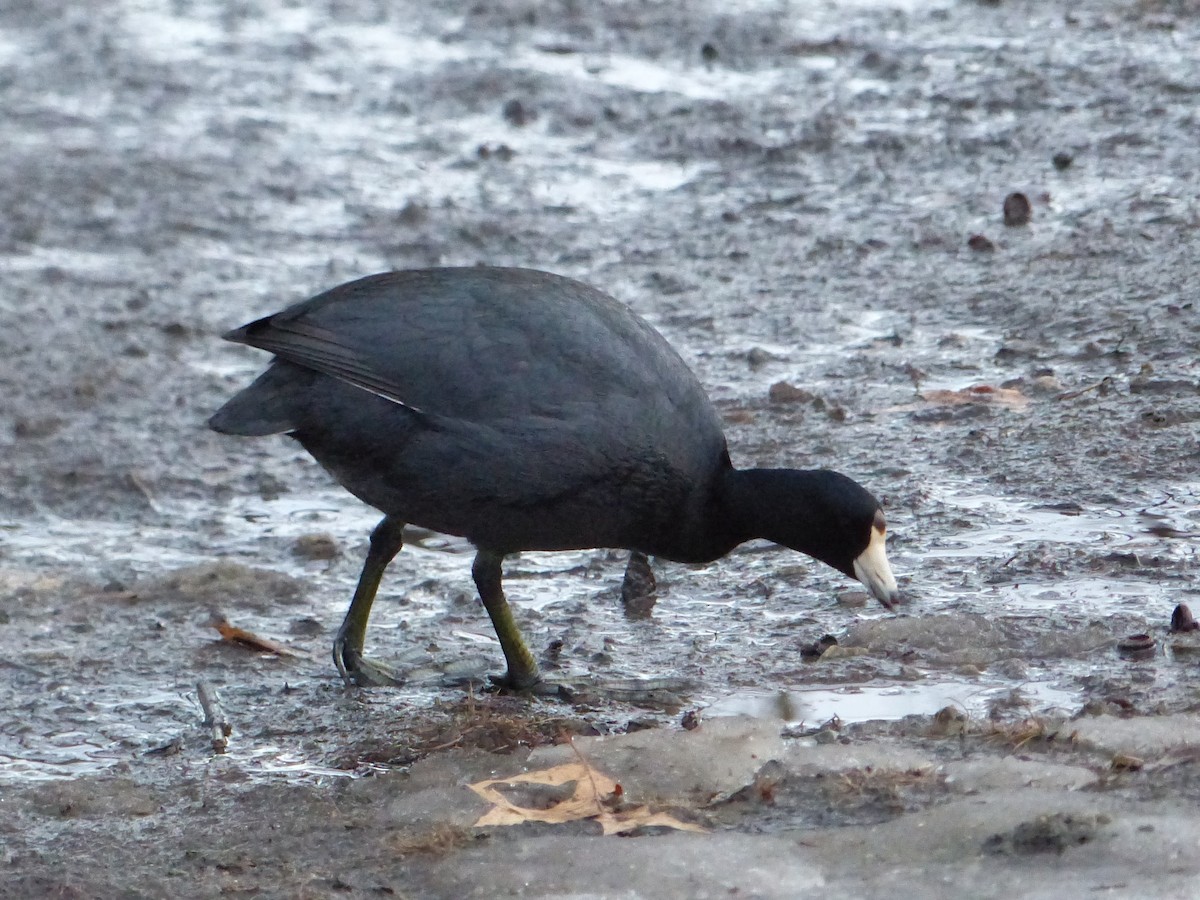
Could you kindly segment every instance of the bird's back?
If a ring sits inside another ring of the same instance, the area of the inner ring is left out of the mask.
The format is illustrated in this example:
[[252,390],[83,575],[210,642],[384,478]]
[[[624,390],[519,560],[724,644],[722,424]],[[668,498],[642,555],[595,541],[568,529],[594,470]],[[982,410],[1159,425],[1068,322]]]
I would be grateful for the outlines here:
[[213,417],[214,428],[233,433],[291,432],[347,487],[370,504],[429,528],[467,535],[480,544],[502,550],[634,545],[642,532],[664,527],[681,514],[723,458],[724,442],[717,414],[688,366],[658,333],[619,302],[579,282],[541,272],[483,267],[395,272],[357,280],[233,332],[227,337],[277,354],[272,368]]

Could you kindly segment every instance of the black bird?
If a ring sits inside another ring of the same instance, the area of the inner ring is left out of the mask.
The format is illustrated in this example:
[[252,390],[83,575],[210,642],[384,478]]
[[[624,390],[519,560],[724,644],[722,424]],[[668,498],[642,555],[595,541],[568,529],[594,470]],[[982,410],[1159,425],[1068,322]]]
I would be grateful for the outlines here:
[[661,335],[624,305],[585,284],[553,274],[517,268],[470,267],[398,271],[358,279],[226,334],[226,338],[276,355],[266,372],[210,417],[215,431],[238,435],[289,434],[357,498],[382,511],[351,605],[334,642],[334,662],[345,679],[361,684],[394,683],[390,670],[363,657],[369,612],[385,569],[401,548],[404,523],[467,538],[478,549],[471,572],[506,657],[505,685],[521,690],[540,681],[537,663],[525,644],[502,591],[502,559],[515,551],[623,548],[686,563],[711,562],[751,538],[765,538],[814,557],[861,582],[889,610],[898,591],[885,554],[885,521],[877,499],[852,479],[829,470],[733,469],[718,415],[692,371]]

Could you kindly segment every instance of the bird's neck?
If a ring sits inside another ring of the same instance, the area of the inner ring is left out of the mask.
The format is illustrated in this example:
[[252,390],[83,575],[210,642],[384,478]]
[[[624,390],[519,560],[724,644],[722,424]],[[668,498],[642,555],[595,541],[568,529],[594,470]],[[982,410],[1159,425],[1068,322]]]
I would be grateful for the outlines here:
[[828,518],[830,510],[829,472],[822,470],[770,469],[729,469],[722,478],[718,493],[720,510],[715,519],[722,523],[723,540],[730,541],[729,548],[750,539],[763,538],[801,552],[844,570],[840,564]]

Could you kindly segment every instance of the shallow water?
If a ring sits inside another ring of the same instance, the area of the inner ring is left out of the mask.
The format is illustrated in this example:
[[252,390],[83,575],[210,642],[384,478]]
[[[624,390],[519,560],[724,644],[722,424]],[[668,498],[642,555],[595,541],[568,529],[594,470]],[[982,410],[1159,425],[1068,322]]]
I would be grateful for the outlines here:
[[[788,726],[818,727],[835,719],[843,725],[872,721],[894,721],[910,716],[931,716],[946,707],[952,707],[967,715],[984,718],[992,701],[1009,697],[1013,688],[1005,685],[982,685],[976,681],[964,679],[945,679],[910,685],[891,685],[876,687],[855,687],[807,688],[803,690],[772,693],[746,692],[719,699],[706,709],[707,716],[731,716],[746,715],[778,721]],[[1074,692],[1056,689],[1046,684],[1025,682],[1020,685],[1020,696],[1030,715],[1049,712],[1066,715],[1077,707],[1078,697]]]

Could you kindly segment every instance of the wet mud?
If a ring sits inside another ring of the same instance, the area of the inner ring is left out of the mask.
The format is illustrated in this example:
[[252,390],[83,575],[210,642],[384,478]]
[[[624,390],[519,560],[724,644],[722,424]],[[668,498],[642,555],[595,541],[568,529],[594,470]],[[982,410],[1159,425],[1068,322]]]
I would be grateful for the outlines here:
[[[1169,628],[1177,604],[1200,608],[1200,313],[1193,285],[1200,240],[1196,131],[1200,22],[1192,2],[983,3],[407,4],[123,0],[99,6],[51,2],[0,8],[5,176],[0,182],[0,487],[0,896],[546,896],[804,896],[819,892],[892,897],[901,871],[919,896],[1186,896],[1200,867],[1196,829],[1199,644]],[[622,603],[623,552],[528,554],[507,561],[505,582],[520,624],[549,674],[575,689],[561,700],[497,697],[484,689],[502,659],[471,582],[469,545],[415,530],[383,582],[367,650],[409,674],[397,690],[346,690],[328,655],[376,519],[286,439],[233,440],[205,430],[206,416],[264,365],[264,354],[220,342],[219,333],[352,277],[392,268],[478,262],[546,268],[603,287],[652,321],[693,365],[723,414],[735,464],[836,467],[873,488],[887,507],[890,556],[908,600],[897,616],[864,602],[843,577],[793,553],[756,543],[702,568],[654,561],[654,602]],[[556,763],[574,747],[635,792],[710,830],[706,837],[647,827],[635,842],[598,838],[595,822],[473,829],[483,809],[465,784]],[[218,755],[196,689],[215,690],[232,731]],[[218,618],[287,648],[277,655],[219,639]]]

